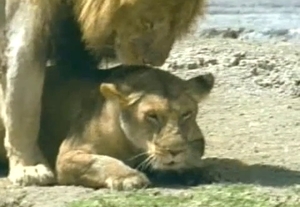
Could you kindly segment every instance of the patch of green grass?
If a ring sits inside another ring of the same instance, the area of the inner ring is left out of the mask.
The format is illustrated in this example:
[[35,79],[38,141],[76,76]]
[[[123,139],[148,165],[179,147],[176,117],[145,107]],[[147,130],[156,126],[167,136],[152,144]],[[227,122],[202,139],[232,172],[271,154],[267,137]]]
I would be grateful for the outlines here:
[[291,191],[287,194],[283,194],[273,193],[272,191],[262,190],[261,188],[249,185],[211,185],[209,186],[205,186],[194,188],[187,190],[181,190],[159,189],[161,190],[154,189],[150,189],[131,192],[117,192],[105,194],[97,197],[86,200],[72,202],[66,207],[300,207],[300,197],[293,191]]

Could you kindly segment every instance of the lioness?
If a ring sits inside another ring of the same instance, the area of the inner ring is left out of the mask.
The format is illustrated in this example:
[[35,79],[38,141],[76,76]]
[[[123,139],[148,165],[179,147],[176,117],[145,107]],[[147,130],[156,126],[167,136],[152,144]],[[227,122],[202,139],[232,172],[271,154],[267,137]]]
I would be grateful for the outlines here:
[[[112,69],[96,71],[87,78],[65,76],[61,75],[61,69],[49,69],[45,83],[42,107],[41,127],[39,137],[39,144],[43,153],[57,175],[57,183],[65,185],[79,185],[96,188],[104,187],[121,190],[125,189],[140,188],[149,185],[149,179],[139,170],[150,167],[151,169],[164,171],[169,170],[177,171],[194,168],[200,165],[201,158],[204,152],[205,140],[196,122],[196,117],[198,109],[197,104],[207,96],[213,87],[214,83],[214,78],[212,74],[201,75],[187,80],[183,80],[163,70],[142,66],[118,66]],[[5,155],[1,147],[0,154]],[[4,132],[0,137],[4,139]]]

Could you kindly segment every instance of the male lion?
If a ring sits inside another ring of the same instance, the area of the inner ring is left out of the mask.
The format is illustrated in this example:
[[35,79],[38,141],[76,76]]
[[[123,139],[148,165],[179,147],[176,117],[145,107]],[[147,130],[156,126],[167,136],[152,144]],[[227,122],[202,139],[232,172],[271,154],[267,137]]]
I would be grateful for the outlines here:
[[[7,28],[6,36],[8,43],[6,48],[7,68],[3,85],[5,92],[5,96],[3,113],[6,132],[5,145],[10,166],[9,178],[13,183],[26,185],[35,184],[44,185],[52,182],[53,175],[39,148],[36,143],[40,121],[41,100],[43,84],[45,76],[45,64],[48,58],[54,58],[58,64],[70,65],[73,71],[81,76],[85,75],[81,68],[94,68],[100,58],[104,56],[117,56],[122,63],[140,65],[148,64],[158,66],[163,64],[169,53],[175,40],[187,33],[197,16],[202,16],[205,5],[205,0],[5,0]],[[86,67],[88,63],[93,67]]]
[[[112,69],[95,71],[90,77],[73,77],[60,75],[60,70],[50,69],[47,73],[42,101],[42,110],[41,127],[39,137],[39,145],[51,167],[55,169],[58,183],[66,185],[81,185],[94,188],[107,187],[113,189],[129,189],[143,187],[149,185],[149,180],[139,169],[149,168],[160,171],[182,171],[199,167],[201,163],[201,158],[204,153],[205,140],[196,122],[196,117],[198,110],[198,105],[210,92],[214,84],[214,78],[212,74],[201,75],[187,80],[183,80],[165,71],[145,66],[118,66]],[[2,147],[0,154],[5,159]],[[3,130],[0,138],[5,138]]]

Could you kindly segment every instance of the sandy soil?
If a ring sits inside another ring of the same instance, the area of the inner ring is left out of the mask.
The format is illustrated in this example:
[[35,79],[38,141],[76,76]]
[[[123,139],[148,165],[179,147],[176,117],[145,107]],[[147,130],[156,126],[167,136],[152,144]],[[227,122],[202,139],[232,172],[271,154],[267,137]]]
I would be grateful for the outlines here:
[[[300,185],[300,163],[298,159],[300,155],[300,99],[300,67],[299,63],[300,51],[299,46],[283,42],[279,43],[249,43],[231,39],[203,39],[194,36],[188,38],[177,44],[164,67],[183,78],[192,76],[203,72],[210,71],[214,73],[217,79],[216,86],[208,100],[200,106],[199,123],[206,137],[207,143],[206,159],[204,163],[205,172],[216,182],[233,182],[252,183],[276,189],[283,186]],[[73,200],[89,197],[107,192],[107,190],[92,191],[94,190],[78,187],[30,187],[22,188],[10,186],[4,178],[0,182],[0,207],[15,207],[20,206],[29,207],[59,207]]]

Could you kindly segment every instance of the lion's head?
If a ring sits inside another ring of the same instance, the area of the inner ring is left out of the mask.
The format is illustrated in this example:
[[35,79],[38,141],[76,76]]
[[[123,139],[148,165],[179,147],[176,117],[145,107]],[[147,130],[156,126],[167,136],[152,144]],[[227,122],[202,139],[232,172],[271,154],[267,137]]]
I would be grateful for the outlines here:
[[143,162],[144,167],[151,165],[153,169],[162,170],[176,170],[195,167],[199,166],[200,160],[204,153],[205,141],[200,129],[196,122],[196,117],[198,110],[198,103],[202,101],[210,92],[214,84],[214,76],[211,74],[200,75],[185,81],[167,72],[157,69],[144,69],[144,70],[134,73],[121,80],[120,84],[103,83],[100,88],[101,92],[107,100],[119,105],[120,109],[119,122],[122,130],[125,135],[135,147],[141,149],[141,152],[147,154],[147,159]]
[[119,59],[123,64],[148,64],[158,66],[162,65],[166,60],[175,41],[188,32],[196,17],[203,16],[205,4],[206,0],[125,0],[121,1],[117,0],[102,1],[86,0],[81,0],[77,11],[79,12],[79,21],[81,22],[83,33],[83,38],[87,43],[88,47],[95,48],[99,51],[105,45],[113,44]]

